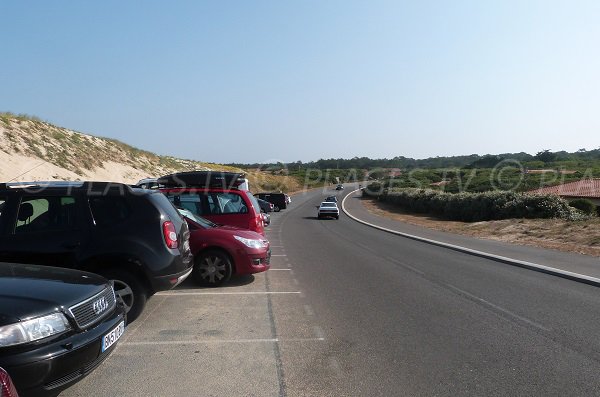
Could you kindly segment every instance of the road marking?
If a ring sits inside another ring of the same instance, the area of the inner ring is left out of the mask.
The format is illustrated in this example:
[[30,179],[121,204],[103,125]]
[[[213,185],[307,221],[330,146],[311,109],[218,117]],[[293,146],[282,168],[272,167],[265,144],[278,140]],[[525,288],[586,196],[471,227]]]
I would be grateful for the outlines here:
[[291,273],[292,269],[286,268],[271,268],[268,270],[273,271],[290,271]]
[[287,257],[287,255],[285,254],[272,254],[271,257]]
[[485,252],[457,245],[447,243],[410,234],[387,228],[367,222],[349,213],[345,206],[345,201],[351,194],[361,190],[357,189],[348,193],[342,201],[342,209],[345,214],[354,220],[367,226],[393,234],[414,240],[450,249],[467,254],[523,268],[540,272],[599,287],[600,287],[600,278],[564,270],[526,261],[511,258]]
[[257,343],[275,343],[279,342],[283,343],[290,342],[301,342],[320,341],[324,341],[324,338],[292,338],[288,339],[272,338],[265,338],[261,339],[225,339],[203,340],[191,340],[169,341],[152,341],[126,342],[120,343],[121,346],[133,346],[156,345],[176,345],[199,344],[223,344],[230,343],[234,344]]
[[288,294],[301,294],[301,291],[262,291],[258,292],[160,292],[154,295],[163,296],[176,296],[199,295],[265,295]]
[[511,317],[512,317],[529,324],[537,328],[541,329],[545,331],[550,331],[550,329],[539,324],[533,321],[512,312],[504,308],[494,304],[484,299],[470,293],[461,289],[450,284],[444,284],[448,287],[458,292],[482,303],[487,306],[491,307],[506,314]]

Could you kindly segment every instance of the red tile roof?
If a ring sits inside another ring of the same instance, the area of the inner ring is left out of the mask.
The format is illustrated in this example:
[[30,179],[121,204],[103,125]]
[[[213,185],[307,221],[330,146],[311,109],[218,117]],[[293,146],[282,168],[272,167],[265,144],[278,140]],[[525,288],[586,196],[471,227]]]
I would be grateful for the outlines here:
[[534,194],[553,194],[568,197],[577,197],[600,198],[600,179],[584,179],[579,181],[567,183],[565,184],[537,189],[527,192]]

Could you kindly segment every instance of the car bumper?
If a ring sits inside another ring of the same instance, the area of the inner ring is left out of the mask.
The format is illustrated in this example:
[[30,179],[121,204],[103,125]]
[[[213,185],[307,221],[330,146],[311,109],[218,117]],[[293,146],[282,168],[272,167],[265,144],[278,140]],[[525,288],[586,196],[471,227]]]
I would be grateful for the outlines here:
[[271,249],[263,250],[248,250],[240,249],[236,252],[235,265],[235,273],[238,275],[242,275],[263,272],[270,268]]
[[116,342],[104,352],[101,352],[103,337],[125,320],[123,309],[119,304],[115,313],[91,329],[70,336],[66,338],[60,338],[41,347],[25,351],[12,349],[0,353],[0,366],[4,367],[11,377],[21,397],[32,397],[54,395],[74,384],[90,373],[111,354],[119,342]]
[[164,276],[155,277],[152,281],[152,286],[155,292],[166,290],[169,290],[175,287],[185,280],[192,272],[193,268],[193,262],[191,262],[191,266],[185,270],[172,274]]
[[339,216],[339,212],[327,211],[319,211],[318,213],[318,217],[337,217]]

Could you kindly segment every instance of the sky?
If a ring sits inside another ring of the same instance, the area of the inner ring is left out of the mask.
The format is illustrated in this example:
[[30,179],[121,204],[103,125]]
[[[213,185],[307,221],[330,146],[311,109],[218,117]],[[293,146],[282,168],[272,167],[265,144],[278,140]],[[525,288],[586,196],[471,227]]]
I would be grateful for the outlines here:
[[595,149],[600,143],[600,1],[517,0],[393,1],[307,1],[133,1],[1,0],[0,4],[2,48],[0,63],[0,110],[33,115],[60,126],[94,135],[114,138],[155,153],[218,163],[288,162],[351,157],[391,158],[397,156],[417,158],[469,154]]

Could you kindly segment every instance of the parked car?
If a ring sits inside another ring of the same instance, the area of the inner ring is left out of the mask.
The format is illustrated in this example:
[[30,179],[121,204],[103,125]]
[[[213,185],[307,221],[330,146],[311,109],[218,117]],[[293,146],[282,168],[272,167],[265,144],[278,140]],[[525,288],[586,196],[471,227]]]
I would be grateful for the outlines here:
[[0,367],[0,397],[19,397],[15,387],[10,376],[4,369]]
[[252,231],[231,226],[220,226],[185,209],[178,209],[185,218],[190,228],[190,245],[195,259],[194,270],[192,274],[193,279],[202,286],[219,286],[227,282],[232,275],[242,275],[263,272],[270,268],[270,243],[261,235]]
[[338,201],[337,197],[335,196],[328,196],[327,198],[326,196],[325,202],[333,202],[337,203]]
[[100,274],[114,282],[116,291],[125,303],[129,321],[134,320],[142,311],[148,298],[157,291],[171,289],[182,281],[191,273],[193,264],[189,243],[189,231],[186,223],[173,206],[159,191],[135,189],[123,184],[103,182],[33,182],[0,184],[0,202],[3,207],[0,213],[0,261],[38,264],[74,268]]
[[[111,354],[125,330],[125,307],[116,296],[112,284],[106,279],[95,274],[68,269],[46,266],[0,263],[0,365],[8,374],[21,397],[34,396],[54,396],[87,375]],[[6,376],[0,372],[0,396],[5,396],[6,390],[11,390]]]
[[193,171],[168,175],[158,178],[160,189],[177,208],[185,208],[194,214],[210,220],[215,223],[219,224],[235,226],[256,232],[264,236],[264,224],[259,205],[256,198],[248,191],[238,187],[246,181],[244,174],[225,172]]
[[269,213],[263,212],[262,213],[263,219],[263,223],[265,227],[269,226],[270,224],[270,217]]
[[257,201],[262,211],[263,211],[266,213],[273,212],[275,207],[274,204],[259,198],[257,198]]
[[271,203],[274,204],[274,212],[278,212],[282,209],[287,209],[287,202],[284,193],[258,193],[254,196]]
[[328,217],[334,217],[335,219],[339,219],[339,210],[336,203],[334,202],[328,202],[326,201],[321,203],[318,210],[318,219],[320,219]]

